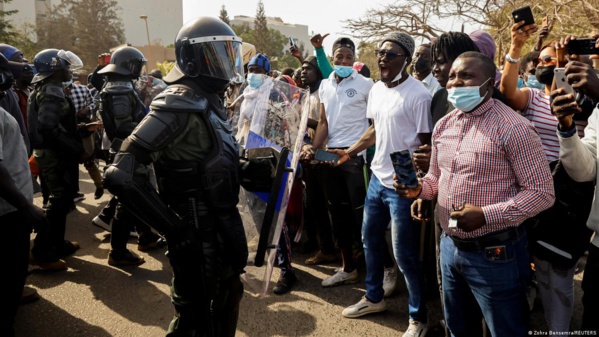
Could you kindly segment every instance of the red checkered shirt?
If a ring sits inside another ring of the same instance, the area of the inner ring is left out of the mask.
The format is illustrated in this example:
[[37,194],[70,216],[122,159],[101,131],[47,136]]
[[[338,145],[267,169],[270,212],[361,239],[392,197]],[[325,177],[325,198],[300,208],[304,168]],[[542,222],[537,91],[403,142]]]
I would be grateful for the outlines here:
[[[420,198],[431,199],[438,194],[438,214],[442,228],[448,234],[462,238],[472,238],[512,227],[516,227],[525,220],[552,206],[554,202],[554,194],[553,181],[540,138],[531,123],[510,108],[498,101],[491,99],[472,112],[466,113],[456,109],[450,113],[437,123],[432,136],[432,155],[429,171],[422,181],[423,186]],[[448,231],[448,222],[452,205],[458,206],[464,203],[482,207],[487,224],[472,232],[465,232],[460,229]]]

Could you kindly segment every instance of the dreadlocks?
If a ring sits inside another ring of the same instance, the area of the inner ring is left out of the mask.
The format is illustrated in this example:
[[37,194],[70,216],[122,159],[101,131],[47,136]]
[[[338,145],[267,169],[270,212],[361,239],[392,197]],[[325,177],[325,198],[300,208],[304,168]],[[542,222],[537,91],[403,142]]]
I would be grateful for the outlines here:
[[454,60],[461,54],[468,51],[474,51],[479,52],[480,50],[467,34],[459,32],[448,32],[443,34],[433,42],[431,50],[433,63],[435,63],[438,57],[442,57],[445,62]]

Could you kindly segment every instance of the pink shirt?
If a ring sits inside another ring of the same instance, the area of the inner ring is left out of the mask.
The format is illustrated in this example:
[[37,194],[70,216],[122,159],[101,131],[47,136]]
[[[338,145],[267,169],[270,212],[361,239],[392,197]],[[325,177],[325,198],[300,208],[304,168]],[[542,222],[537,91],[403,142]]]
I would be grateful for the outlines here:
[[[473,111],[466,113],[456,109],[448,114],[436,124],[432,137],[432,155],[429,171],[422,181],[423,186],[420,198],[431,199],[438,194],[438,212],[442,228],[450,235],[462,238],[473,238],[519,225],[525,220],[550,207],[554,201],[553,181],[540,139],[531,123],[510,108],[498,101],[491,99]],[[483,208],[486,224],[473,232],[465,232],[459,229],[449,231],[448,220],[453,204],[457,207],[465,202]]]
[[[549,97],[543,90],[534,89],[529,89],[529,98],[527,107],[523,110],[522,115],[530,121],[537,131],[541,139],[542,145],[548,161],[551,162],[559,159],[559,154],[560,146],[558,137],[556,132],[558,123],[557,118],[551,112]],[[587,125],[587,121],[575,121],[580,139],[584,137],[584,129]]]

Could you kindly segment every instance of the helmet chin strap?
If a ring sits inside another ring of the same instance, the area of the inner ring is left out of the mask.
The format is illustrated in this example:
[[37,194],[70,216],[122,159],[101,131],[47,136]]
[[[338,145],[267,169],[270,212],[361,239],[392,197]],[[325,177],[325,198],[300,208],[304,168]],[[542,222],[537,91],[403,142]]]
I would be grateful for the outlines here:
[[406,64],[406,60],[404,60],[404,62],[400,71],[396,77],[389,83],[392,84],[401,80],[402,79],[402,75],[403,71],[405,68]]

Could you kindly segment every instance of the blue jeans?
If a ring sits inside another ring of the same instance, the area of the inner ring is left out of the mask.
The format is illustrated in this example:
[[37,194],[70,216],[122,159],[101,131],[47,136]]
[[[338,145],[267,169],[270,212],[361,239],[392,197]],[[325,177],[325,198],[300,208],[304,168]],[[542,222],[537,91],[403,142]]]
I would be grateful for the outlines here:
[[400,270],[404,276],[408,291],[409,299],[409,315],[412,320],[427,323],[427,317],[424,293],[424,281],[423,270],[419,257],[420,226],[413,222],[410,213],[410,206],[413,200],[400,198],[394,190],[384,187],[375,175],[372,175],[365,202],[362,235],[367,273],[365,281],[366,289],[366,297],[373,302],[380,302],[384,296],[383,284],[385,251],[386,247],[385,240],[385,233],[390,220],[391,222],[391,236],[394,255]]
[[507,258],[503,260],[491,260],[486,257],[485,250],[479,251],[466,251],[456,248],[452,239],[443,233],[441,239],[441,253],[440,260],[442,277],[445,318],[452,336],[457,337],[479,335],[481,323],[481,312],[493,337],[509,336],[513,337],[528,336],[529,327],[529,311],[526,296],[526,288],[530,275],[529,260],[526,235],[522,235],[510,241],[504,242]]

